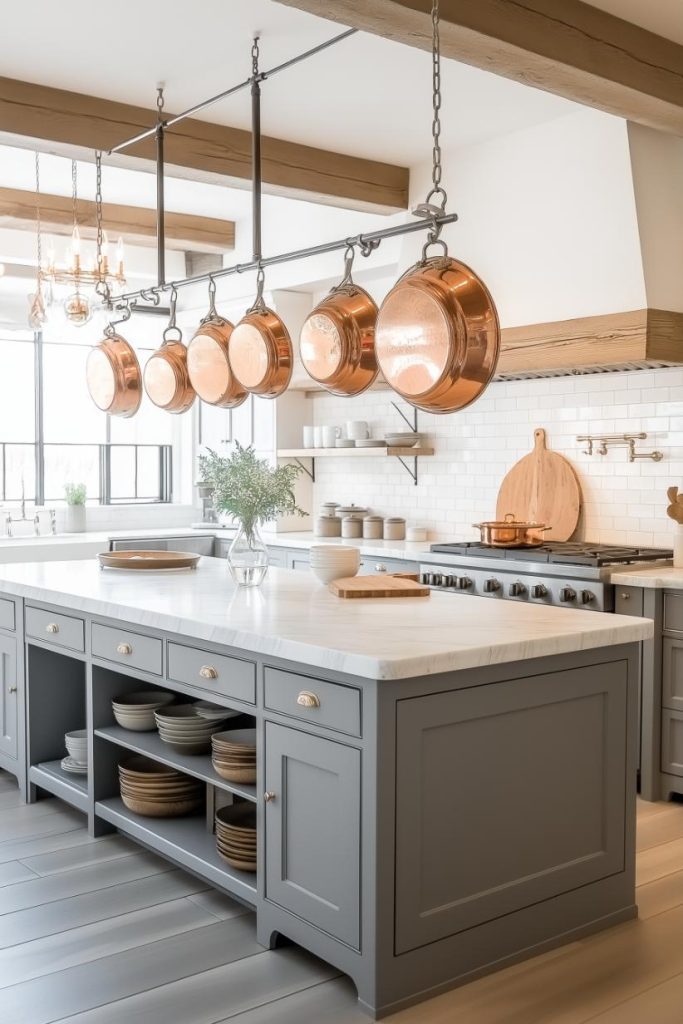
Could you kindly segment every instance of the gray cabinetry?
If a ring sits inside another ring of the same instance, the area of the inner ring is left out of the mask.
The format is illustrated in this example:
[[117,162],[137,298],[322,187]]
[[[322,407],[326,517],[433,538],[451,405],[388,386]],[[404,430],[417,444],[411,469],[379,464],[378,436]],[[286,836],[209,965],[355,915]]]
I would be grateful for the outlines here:
[[266,667],[264,671],[264,704],[266,708],[301,720],[309,724],[356,736],[361,735],[361,697],[358,689],[316,679],[277,669]]
[[152,538],[135,540],[117,539],[111,542],[111,551],[130,550],[158,550],[163,551],[168,550],[209,556],[213,555],[214,543],[213,536],[200,536],[191,537],[182,536],[167,538]]
[[266,789],[271,796],[266,805],[265,823],[266,867],[265,890],[266,898],[355,949],[360,948],[360,769],[361,753],[358,749],[268,722],[265,729],[266,767],[265,773]]
[[[18,730],[19,726],[18,703],[19,684],[18,673],[16,639],[0,635],[0,754],[9,759],[16,760],[18,756]],[[0,763],[3,767],[8,767],[3,757]]]
[[667,774],[683,777],[683,712],[670,710],[665,708],[662,713],[662,771]]
[[663,641],[663,666],[662,689],[662,707],[683,712],[683,639],[677,639],[666,636]]
[[308,570],[310,567],[310,555],[308,549],[288,549],[286,553],[287,562],[286,567],[293,570]]

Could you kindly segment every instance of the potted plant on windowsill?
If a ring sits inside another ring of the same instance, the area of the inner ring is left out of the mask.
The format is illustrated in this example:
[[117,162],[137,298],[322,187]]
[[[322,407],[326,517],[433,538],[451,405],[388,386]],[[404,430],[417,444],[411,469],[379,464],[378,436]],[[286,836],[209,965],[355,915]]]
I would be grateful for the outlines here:
[[67,506],[66,513],[65,532],[70,533],[84,533],[86,530],[86,502],[87,492],[86,485],[82,483],[74,484],[68,482],[65,486],[65,495]]
[[260,526],[283,514],[305,516],[305,512],[295,503],[294,485],[301,468],[295,465],[270,466],[267,461],[256,457],[253,447],[243,447],[237,442],[234,452],[228,457],[222,457],[212,450],[199,458],[200,475],[203,483],[212,487],[215,509],[229,514],[238,524],[238,532],[229,549],[228,564],[233,579],[241,586],[259,586],[263,580],[268,568],[268,552],[260,533]]

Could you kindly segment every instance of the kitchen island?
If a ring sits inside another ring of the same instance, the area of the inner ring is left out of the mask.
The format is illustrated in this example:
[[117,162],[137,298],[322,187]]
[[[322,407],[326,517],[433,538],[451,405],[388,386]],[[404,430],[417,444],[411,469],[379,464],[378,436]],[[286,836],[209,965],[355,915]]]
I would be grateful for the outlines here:
[[[353,977],[363,1007],[378,1017],[498,967],[634,916],[636,708],[639,642],[652,635],[652,623],[643,619],[431,594],[430,598],[340,601],[309,574],[272,568],[262,589],[236,589],[220,560],[203,559],[196,571],[149,574],[100,570],[94,561],[3,566],[0,572],[0,632],[5,700],[3,767],[14,768],[32,800],[47,790],[82,810],[94,835],[116,828],[255,908],[262,944],[290,938]],[[240,713],[239,722],[257,729],[257,784],[233,784],[218,777],[208,755],[175,754],[155,733],[132,733],[115,725],[111,697],[152,686],[214,701]],[[204,781],[207,812],[184,818],[145,818],[126,809],[118,790],[117,763],[133,750]],[[213,833],[213,809],[243,799],[257,804],[258,871],[254,874],[232,868],[217,855]],[[88,730],[90,771],[87,778],[60,771],[64,731]]]

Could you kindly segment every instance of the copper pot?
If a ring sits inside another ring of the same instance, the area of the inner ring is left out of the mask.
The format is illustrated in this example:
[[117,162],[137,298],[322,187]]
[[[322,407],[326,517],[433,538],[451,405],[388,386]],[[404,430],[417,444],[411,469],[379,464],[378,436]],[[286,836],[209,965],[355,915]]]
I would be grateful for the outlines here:
[[425,246],[422,260],[403,275],[386,297],[379,311],[375,335],[375,347],[380,368],[391,387],[406,400],[418,408],[431,413],[447,413],[463,409],[480,397],[494,375],[500,351],[500,326],[494,302],[486,286],[468,266],[448,256],[445,244],[440,242],[444,247],[444,255],[427,259]]
[[[155,405],[170,413],[179,414],[188,410],[194,402],[196,395],[189,378],[187,362],[187,350],[182,341],[182,333],[175,323],[176,292],[173,288],[171,298],[171,315],[169,325],[164,332],[162,346],[147,361],[144,371],[144,384],[147,395]],[[177,335],[172,339],[171,334]]]
[[304,367],[311,378],[332,394],[343,396],[358,395],[367,389],[377,377],[378,368],[374,345],[375,325],[378,311],[375,302],[365,290],[354,284],[351,274],[354,250],[350,246],[346,253],[346,268],[344,278],[318,305],[304,322],[300,337],[300,353]]
[[524,548],[541,546],[544,542],[543,533],[552,528],[542,524],[518,522],[512,513],[508,513],[503,520],[478,523],[473,525],[480,530],[481,543],[487,546],[503,548]]
[[187,347],[187,365],[190,382],[199,398],[209,404],[223,408],[236,408],[246,400],[248,393],[235,378],[230,366],[228,348],[234,325],[219,315],[215,307],[215,282],[211,279],[209,287],[210,306],[207,315],[202,319],[198,328]]
[[[105,330],[105,338],[88,353],[86,365],[86,378],[88,390],[93,401],[100,410],[114,416],[130,418],[138,411],[142,397],[142,377],[139,363],[133,347],[122,337],[114,332],[114,324],[110,323]],[[128,308],[124,316],[116,322],[123,322],[130,318],[131,312]]]
[[283,321],[264,304],[263,297],[264,272],[260,269],[257,279],[257,297],[255,302],[232,332],[229,349],[230,366],[237,382],[247,391],[265,398],[275,398],[286,390],[292,376],[293,356],[291,339]]

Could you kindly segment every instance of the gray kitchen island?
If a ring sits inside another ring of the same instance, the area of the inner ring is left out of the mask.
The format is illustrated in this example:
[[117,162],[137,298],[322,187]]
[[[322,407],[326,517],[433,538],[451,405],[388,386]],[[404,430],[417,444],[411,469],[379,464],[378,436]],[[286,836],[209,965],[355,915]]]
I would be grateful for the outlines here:
[[[261,589],[236,589],[222,561],[206,558],[195,571],[148,574],[100,570],[96,560],[3,566],[0,572],[0,645],[3,691],[0,766],[16,774],[30,801],[46,790],[82,810],[94,835],[115,828],[255,908],[259,941],[293,940],[351,976],[364,1009],[378,1017],[497,968],[634,916],[635,808],[639,646],[654,630],[649,620],[441,595],[417,599],[340,601],[308,574],[272,568]],[[155,732],[131,732],[115,724],[110,700],[120,694],[155,687],[222,704],[257,729],[257,785],[233,784],[216,775],[209,755],[176,754]],[[141,753],[203,781],[207,799],[204,813],[180,818],[147,818],[128,811],[119,794],[117,764],[131,752]],[[251,801],[257,806],[258,864],[255,875],[232,868],[215,851],[213,809],[235,801]],[[82,727],[89,733],[89,776],[67,775],[60,767],[65,732]]]

